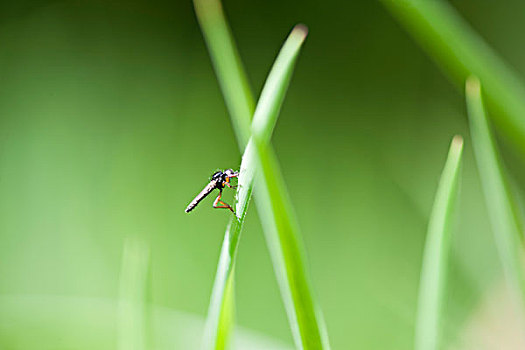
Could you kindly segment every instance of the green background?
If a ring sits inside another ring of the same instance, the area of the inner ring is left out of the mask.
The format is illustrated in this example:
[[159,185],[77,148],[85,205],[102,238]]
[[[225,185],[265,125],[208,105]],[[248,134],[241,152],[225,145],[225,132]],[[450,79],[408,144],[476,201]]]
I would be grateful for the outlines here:
[[[217,168],[239,168],[240,158],[229,120],[191,2],[26,1],[0,2],[0,347],[10,349],[45,348],[83,349],[115,347],[115,302],[118,296],[122,253],[125,237],[139,237],[149,245],[151,261],[149,299],[168,314],[168,308],[193,321],[181,321],[179,328],[195,322],[194,341],[200,337],[200,321],[206,315],[220,247],[229,212],[211,209],[211,197],[188,215],[183,210]],[[224,5],[254,91],[259,91],[277,52],[290,29],[299,21],[308,25],[310,33],[300,57],[273,140],[303,234],[312,279],[334,349],[409,349],[412,345],[419,273],[428,216],[451,137],[459,132],[466,140],[458,222],[452,254],[451,287],[446,308],[447,340],[454,343],[484,293],[498,283],[501,274],[474,163],[461,90],[451,84],[378,2],[323,1],[224,1]],[[237,324],[292,346],[292,339],[256,211],[251,207],[241,240],[236,272]],[[469,23],[521,74],[525,68],[525,48],[517,45],[525,28],[525,2],[507,1],[505,7],[488,0],[452,2]],[[507,153],[514,179],[524,178],[523,161]],[[152,327],[170,329],[171,322],[162,317]],[[171,348],[174,343],[156,343],[157,348]]]

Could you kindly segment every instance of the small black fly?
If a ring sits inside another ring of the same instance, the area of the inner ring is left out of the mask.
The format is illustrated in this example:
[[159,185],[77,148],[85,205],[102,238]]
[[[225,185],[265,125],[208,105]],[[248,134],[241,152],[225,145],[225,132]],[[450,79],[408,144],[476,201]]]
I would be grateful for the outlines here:
[[223,171],[217,171],[211,176],[209,184],[198,194],[188,206],[185,210],[186,214],[191,211],[207,196],[215,189],[219,189],[219,194],[215,200],[213,204],[213,208],[224,208],[234,212],[233,208],[228,204],[220,200],[222,195],[222,191],[226,185],[231,188],[237,187],[231,185],[230,180],[231,178],[235,178],[239,176],[239,173],[231,169],[228,169]]

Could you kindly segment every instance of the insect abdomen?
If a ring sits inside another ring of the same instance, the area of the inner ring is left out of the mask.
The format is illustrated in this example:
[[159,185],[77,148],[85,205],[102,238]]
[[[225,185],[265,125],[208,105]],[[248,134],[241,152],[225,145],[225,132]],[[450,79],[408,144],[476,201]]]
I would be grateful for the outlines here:
[[199,203],[201,201],[210,193],[216,188],[216,182],[212,181],[200,192],[188,206],[185,210],[186,213],[188,213],[196,207]]

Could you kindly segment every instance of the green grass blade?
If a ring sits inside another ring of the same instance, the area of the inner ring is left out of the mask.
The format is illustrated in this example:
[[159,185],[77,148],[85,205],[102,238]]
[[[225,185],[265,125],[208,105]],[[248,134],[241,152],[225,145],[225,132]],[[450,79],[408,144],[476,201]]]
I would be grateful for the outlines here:
[[441,65],[462,92],[464,81],[471,75],[478,77],[483,85],[488,107],[492,117],[497,127],[506,134],[522,152],[525,148],[525,93],[525,87],[518,74],[509,67],[459,15],[447,1],[395,0],[381,0],[396,18],[405,26],[407,30],[430,55]]
[[147,317],[148,303],[147,297],[148,293],[149,250],[144,243],[134,238],[128,238],[125,242],[122,261],[122,268],[120,276],[120,294],[118,314],[118,349],[125,350],[145,350],[151,348],[148,343],[148,336],[147,327],[148,321]]
[[217,336],[215,347],[217,349],[227,349],[232,331],[232,327],[234,322],[234,313],[235,309],[234,296],[234,275],[233,273],[229,276],[224,292],[224,300],[220,311],[218,323],[218,328],[216,332]]
[[455,205],[457,198],[461,160],[463,147],[463,139],[457,135],[452,141],[444,168],[441,177],[429,221],[428,229],[423,258],[419,291],[418,310],[416,325],[415,344],[415,350],[436,350],[440,348],[439,343],[442,332],[442,308],[446,283],[446,275]]
[[523,253],[521,229],[521,224],[518,219],[516,206],[511,196],[498,151],[484,108],[479,79],[471,77],[466,84],[466,96],[473,146],[492,229],[506,278],[518,297],[523,313],[525,309],[525,281],[523,267]]
[[317,307],[312,294],[304,257],[304,250],[300,237],[299,229],[276,158],[270,148],[259,139],[262,135],[257,133],[255,127],[253,136],[256,145],[261,175],[256,187],[256,203],[263,226],[273,262],[274,268],[280,288],[296,345],[297,349],[329,349],[328,337],[321,314]]
[[[204,349],[222,349],[228,344],[224,340],[228,338],[225,334],[229,334],[231,330],[233,311],[228,309],[227,305],[233,305],[233,274],[238,244],[253,187],[253,182],[255,171],[255,156],[253,143],[249,142],[243,155],[240,169],[239,184],[235,209],[236,213],[228,225],[222,247],[207,320],[206,331],[204,339]],[[283,46],[269,76],[254,115],[254,121],[264,132],[265,142],[269,142],[293,69],[298,53],[306,35],[305,27],[298,26],[292,32]],[[270,88],[273,93],[268,93]]]
[[236,218],[228,224],[222,246],[208,311],[205,327],[205,330],[202,349],[226,349],[232,332],[234,316],[234,269],[239,239],[243,222]]
[[235,132],[241,153],[246,146],[250,136],[250,121],[254,111],[255,106],[254,99],[233,38],[225,17],[221,2],[218,0],[194,0],[194,6],[214,67],[227,107],[230,113]]
[[[194,0],[194,5],[197,17],[202,30],[227,107],[230,114],[240,150],[244,150],[251,134],[250,129],[250,121],[255,109],[254,101],[245,72],[221,4],[220,0]],[[226,349],[232,331],[234,315],[234,270],[237,248],[252,189],[251,185],[242,185],[239,178],[239,190],[237,194],[237,209],[238,217],[231,219],[226,230],[222,246],[207,317],[203,342],[203,349]]]
[[308,349],[316,349],[329,348],[328,341],[325,330],[311,292],[310,284],[304,262],[304,255],[297,223],[276,158],[269,144],[270,136],[291,77],[293,66],[298,54],[299,49],[307,34],[306,28],[298,25],[291,34],[289,40],[285,44],[268,77],[258,102],[252,125],[252,140],[256,150],[255,158],[261,172],[261,176],[256,188],[257,194],[256,199],[257,205],[267,240],[273,263],[296,344],[297,348]]

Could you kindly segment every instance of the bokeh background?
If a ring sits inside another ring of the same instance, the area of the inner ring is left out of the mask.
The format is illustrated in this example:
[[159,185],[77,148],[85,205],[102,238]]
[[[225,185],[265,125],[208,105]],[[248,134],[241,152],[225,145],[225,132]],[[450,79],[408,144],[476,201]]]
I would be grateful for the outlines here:
[[[116,345],[116,308],[124,243],[128,237],[137,237],[150,248],[149,300],[167,315],[151,323],[152,328],[192,339],[186,344],[196,344],[207,309],[228,212],[212,209],[210,198],[189,215],[183,210],[217,168],[239,168],[240,158],[226,109],[190,1],[5,1],[0,1],[0,349],[113,349]],[[299,21],[308,25],[310,33],[299,60],[275,133],[273,141],[301,227],[312,279],[334,349],[410,349],[412,344],[421,258],[429,213],[450,140],[455,133],[466,137],[458,220],[450,270],[451,291],[446,304],[447,343],[469,347],[465,332],[492,290],[499,290],[501,274],[473,159],[462,91],[452,84],[377,1],[254,1],[227,0],[223,3],[253,88],[258,92],[287,32]],[[292,339],[257,214],[252,204],[240,244],[236,276],[237,324],[255,336],[292,347]],[[487,0],[452,1],[459,12],[520,74],[525,72],[525,47],[517,45],[525,28],[525,3],[515,0],[500,4]],[[506,153],[518,191],[524,174],[522,160],[513,153]],[[173,343],[158,341],[157,348],[173,348]]]

